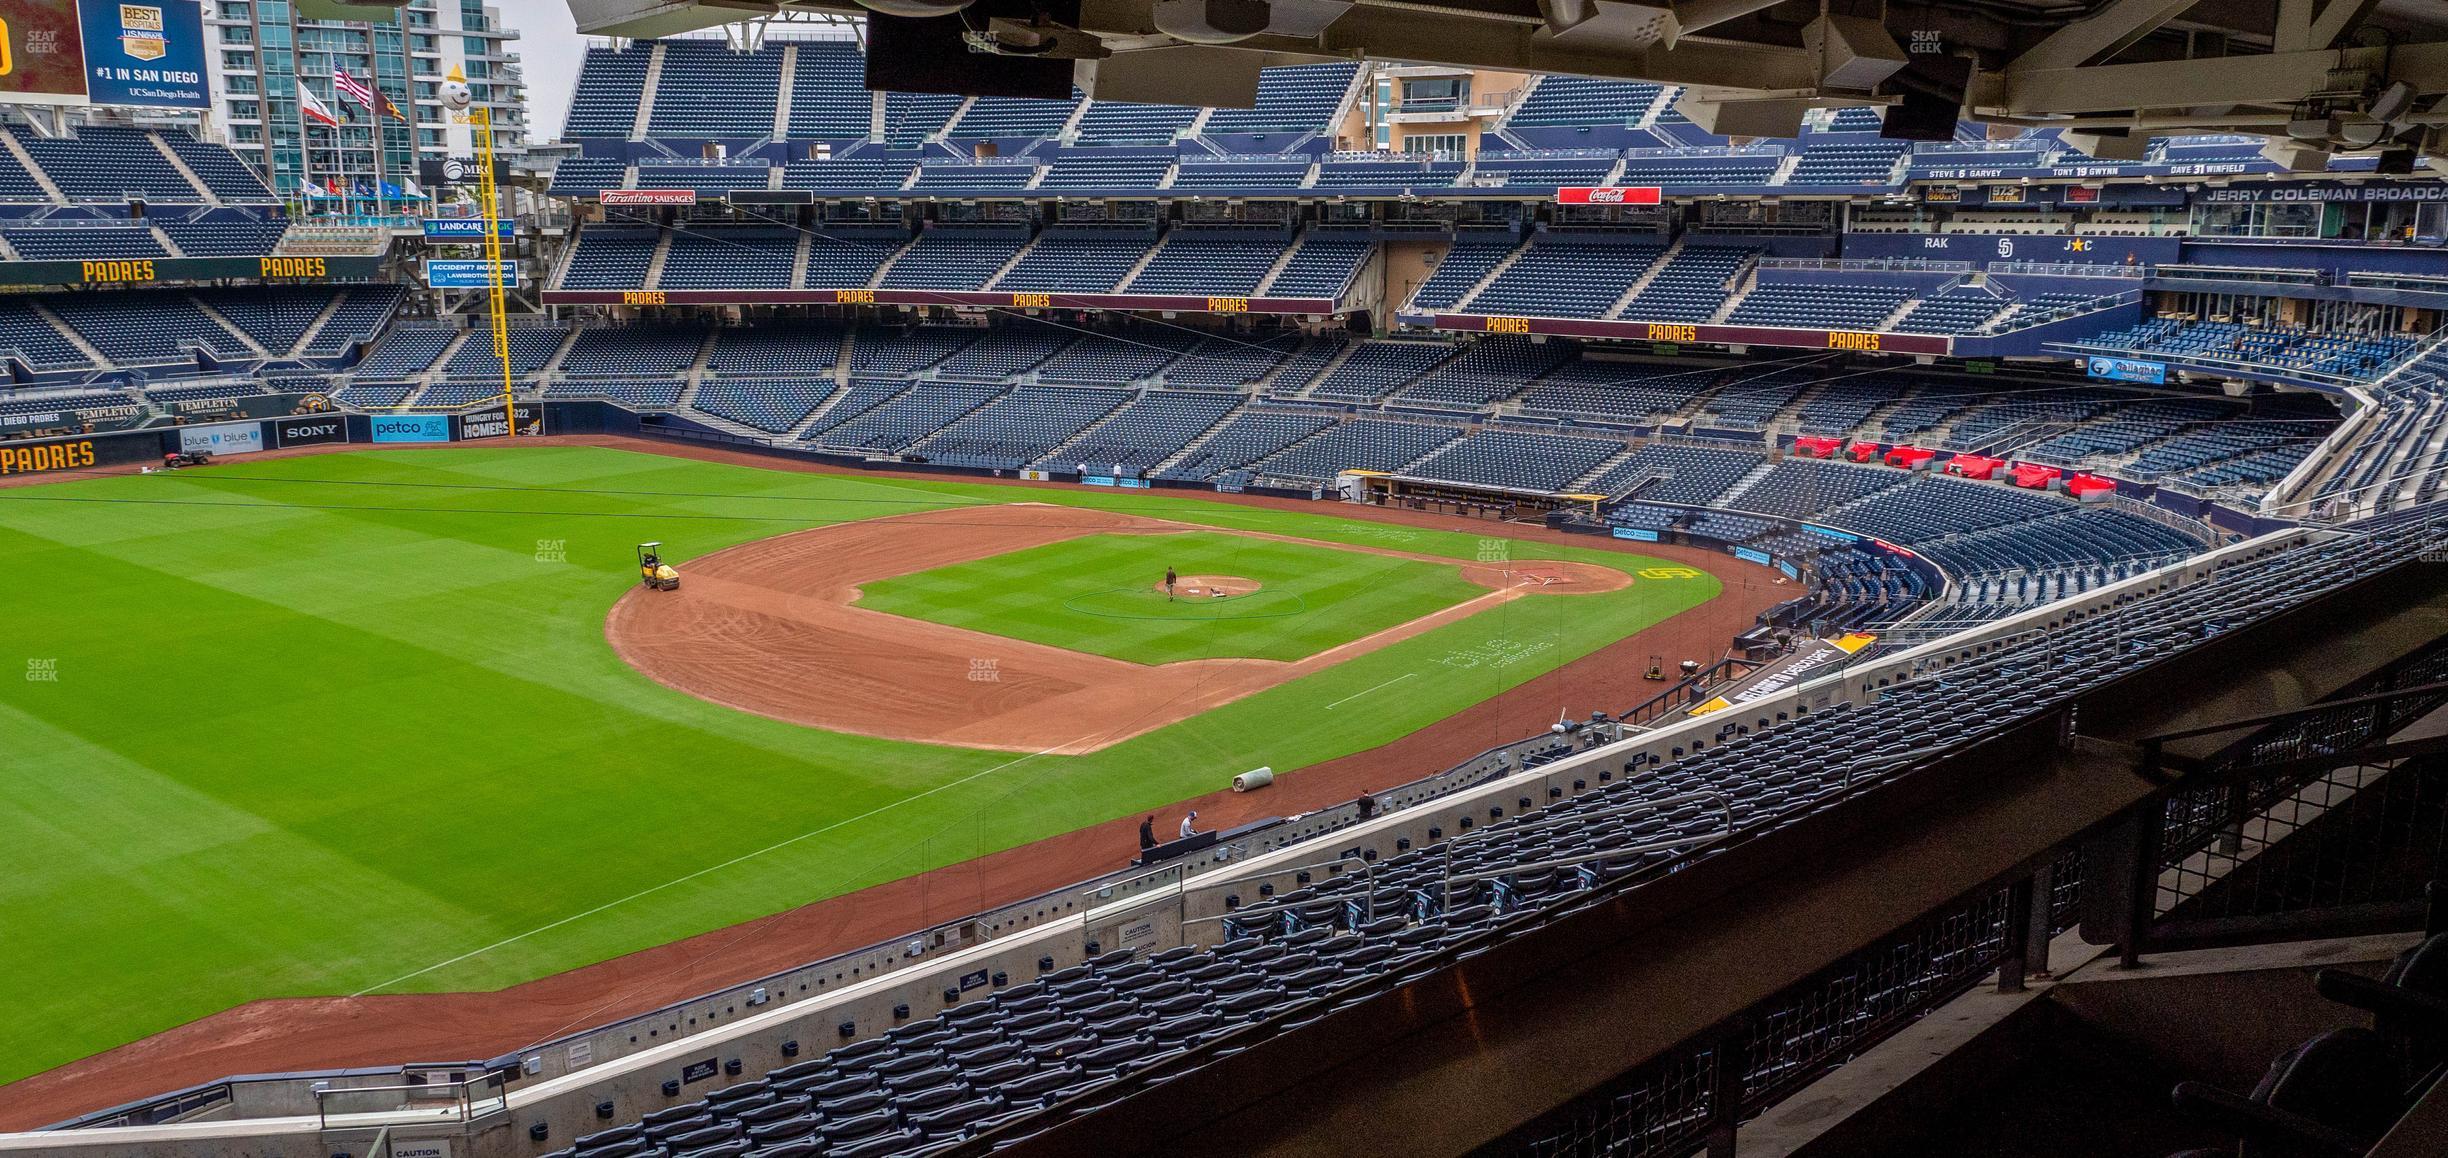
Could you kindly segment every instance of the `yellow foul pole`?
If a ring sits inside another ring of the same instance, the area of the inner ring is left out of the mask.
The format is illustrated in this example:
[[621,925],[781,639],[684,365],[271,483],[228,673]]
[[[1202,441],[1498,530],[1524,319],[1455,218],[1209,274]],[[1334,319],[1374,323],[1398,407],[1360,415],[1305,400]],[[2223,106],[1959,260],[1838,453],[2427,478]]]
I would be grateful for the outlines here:
[[478,154],[484,250],[487,266],[488,297],[492,342],[502,374],[502,400],[508,437],[518,435],[514,402],[514,375],[510,360],[506,305],[506,289],[502,269],[502,245],[489,109],[477,107],[467,113]]

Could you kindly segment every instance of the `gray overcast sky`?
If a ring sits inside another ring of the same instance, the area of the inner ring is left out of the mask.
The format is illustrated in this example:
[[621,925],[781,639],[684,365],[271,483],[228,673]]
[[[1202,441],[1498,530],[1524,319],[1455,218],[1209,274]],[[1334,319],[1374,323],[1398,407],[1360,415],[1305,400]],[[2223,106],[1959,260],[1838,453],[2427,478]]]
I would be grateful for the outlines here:
[[559,137],[584,49],[565,0],[491,0],[507,24],[522,34],[516,49],[520,54],[527,88],[530,136],[542,142]]

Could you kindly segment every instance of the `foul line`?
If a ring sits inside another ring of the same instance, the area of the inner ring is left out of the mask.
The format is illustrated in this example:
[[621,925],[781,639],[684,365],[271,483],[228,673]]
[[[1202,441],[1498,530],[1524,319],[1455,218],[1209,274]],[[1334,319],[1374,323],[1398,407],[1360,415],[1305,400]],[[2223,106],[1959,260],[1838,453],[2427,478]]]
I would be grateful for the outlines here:
[[928,790],[898,799],[855,816],[849,817],[595,907],[356,992],[350,997],[362,997],[481,955],[652,894],[856,822],[1054,752],[1063,745],[1058,745],[1032,754],[1024,755]]
[[1339,705],[1372,693],[1376,691],[1411,678],[1419,673],[1413,672],[1382,683],[1373,687],[1335,701],[1325,706],[1324,710],[1331,710]]

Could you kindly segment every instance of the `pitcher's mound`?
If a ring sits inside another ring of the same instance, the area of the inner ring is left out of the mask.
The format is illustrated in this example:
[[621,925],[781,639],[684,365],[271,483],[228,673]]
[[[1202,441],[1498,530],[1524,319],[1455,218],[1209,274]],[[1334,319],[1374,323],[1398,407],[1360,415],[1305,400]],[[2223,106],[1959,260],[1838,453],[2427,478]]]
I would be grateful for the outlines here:
[[[1243,596],[1257,592],[1262,586],[1258,581],[1238,576],[1203,575],[1186,575],[1177,577],[1174,593],[1181,598],[1201,598]],[[1160,579],[1153,588],[1161,594],[1165,589],[1165,584]]]

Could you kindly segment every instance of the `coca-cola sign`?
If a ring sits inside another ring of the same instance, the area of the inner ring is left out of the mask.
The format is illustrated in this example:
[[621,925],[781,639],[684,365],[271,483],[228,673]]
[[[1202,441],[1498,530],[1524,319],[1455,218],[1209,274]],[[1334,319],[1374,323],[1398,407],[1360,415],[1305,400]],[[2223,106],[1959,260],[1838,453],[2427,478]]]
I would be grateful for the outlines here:
[[1657,205],[1661,203],[1661,189],[1654,186],[1631,187],[1566,187],[1557,189],[1557,201],[1561,204],[1606,205]]

